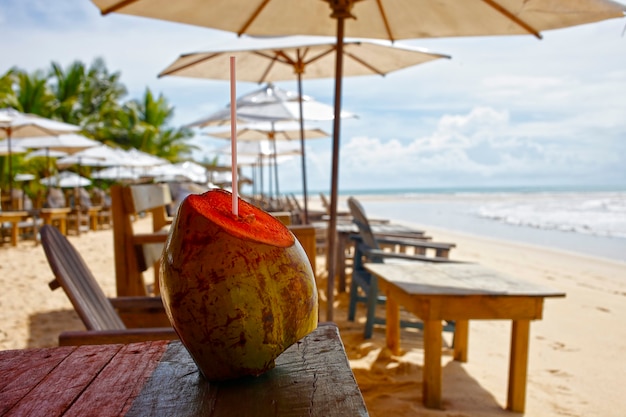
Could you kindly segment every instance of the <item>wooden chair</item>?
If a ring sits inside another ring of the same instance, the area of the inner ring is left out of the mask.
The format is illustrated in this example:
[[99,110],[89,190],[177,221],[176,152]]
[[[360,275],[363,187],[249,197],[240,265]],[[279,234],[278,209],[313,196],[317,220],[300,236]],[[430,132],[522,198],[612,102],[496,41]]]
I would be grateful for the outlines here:
[[71,211],[68,215],[68,229],[78,235],[89,230],[98,230],[98,214],[102,207],[93,204],[89,193],[84,187],[79,187],[70,191],[72,198]]
[[[348,316],[349,321],[355,321],[356,307],[358,302],[364,302],[366,306],[366,323],[364,333],[365,338],[371,338],[374,324],[385,324],[385,319],[376,317],[376,305],[385,303],[385,297],[380,294],[378,290],[377,278],[366,270],[363,265],[365,262],[382,263],[386,259],[397,259],[407,261],[432,262],[456,262],[449,259],[449,252],[456,245],[449,243],[440,243],[416,239],[392,237],[376,237],[373,232],[364,210],[360,203],[355,198],[349,197],[348,204],[353,220],[359,230],[359,234],[354,236],[355,244]],[[404,322],[400,323],[405,327],[420,327],[420,323]],[[399,247],[398,251],[381,250],[381,245],[391,248]],[[453,323],[449,323],[445,326],[445,330],[454,331]],[[407,253],[407,248],[414,248],[414,254]],[[364,295],[359,295],[361,290]],[[432,251],[433,255],[428,255]]]
[[97,214],[97,229],[110,228],[112,225],[111,199],[110,196],[107,192],[102,189],[98,188],[94,188],[92,191],[92,201],[94,205],[101,207]]
[[71,331],[60,333],[59,345],[71,345],[129,343],[152,340],[170,340],[178,338],[166,317],[161,299],[157,297],[133,297],[107,298],[91,272],[80,255],[67,239],[57,228],[45,224],[40,231],[42,245],[55,278],[49,285],[52,290],[62,287],[86,327],[87,331]]
[[[111,186],[111,206],[113,218],[113,231],[117,292],[117,296],[145,296],[150,294],[142,273],[150,267],[154,267],[155,277],[154,293],[158,293],[158,264],[167,234],[167,226],[173,221],[166,213],[166,206],[172,202],[168,186],[164,184],[140,184],[127,186],[117,185]],[[152,214],[152,233],[135,233],[133,223],[136,217],[145,214]]]

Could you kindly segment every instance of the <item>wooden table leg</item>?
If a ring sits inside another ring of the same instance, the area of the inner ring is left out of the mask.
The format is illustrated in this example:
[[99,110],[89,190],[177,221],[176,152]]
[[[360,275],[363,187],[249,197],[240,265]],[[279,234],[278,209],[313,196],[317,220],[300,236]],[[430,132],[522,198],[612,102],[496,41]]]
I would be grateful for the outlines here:
[[63,217],[59,219],[59,228],[62,234],[65,236],[67,235],[67,222],[65,217]]
[[400,355],[400,329],[399,306],[397,302],[393,298],[386,294],[387,299],[385,309],[386,307],[386,338],[387,346],[393,354]]
[[11,244],[12,246],[16,246],[18,245],[19,235],[19,230],[18,223],[16,222],[12,222],[11,225]]
[[443,328],[441,320],[424,320],[424,360],[423,383],[423,397],[424,405],[429,408],[441,409],[442,375],[441,357],[442,347],[442,334]]
[[97,213],[90,213],[89,216],[90,230],[95,231],[99,230],[98,229],[98,220]]
[[530,328],[530,320],[513,320],[512,328],[511,345],[509,375],[507,406],[508,410],[516,412],[523,413],[525,408],[526,381],[527,377],[528,355]]
[[468,348],[469,326],[469,320],[456,320],[455,324],[453,341],[454,347],[454,360],[462,362],[467,362],[468,358]]
[[344,233],[337,233],[337,261],[339,278],[338,281],[338,293],[346,293],[346,257],[345,253],[346,247],[346,242],[348,238]]

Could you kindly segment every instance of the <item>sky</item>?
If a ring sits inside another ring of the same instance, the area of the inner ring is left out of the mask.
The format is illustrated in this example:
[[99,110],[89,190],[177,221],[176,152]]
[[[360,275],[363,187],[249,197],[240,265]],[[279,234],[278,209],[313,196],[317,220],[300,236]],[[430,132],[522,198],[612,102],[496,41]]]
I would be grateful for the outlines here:
[[[358,115],[358,119],[342,119],[339,180],[340,190],[373,189],[533,186],[593,186],[626,187],[626,19],[614,19],[594,24],[543,32],[543,39],[525,36],[424,39],[397,42],[452,56],[382,76],[345,77],[343,85],[342,108]],[[4,38],[0,44],[0,73],[15,67],[27,71],[48,70],[54,61],[67,68],[75,59],[89,64],[96,58],[103,58],[110,72],[121,71],[121,80],[130,92],[125,99],[140,98],[147,88],[166,97],[175,110],[172,126],[177,127],[196,121],[228,105],[230,90],[228,81],[156,76],[181,54],[206,50],[226,42],[237,42],[233,33],[125,15],[102,16],[90,0],[0,0],[0,26]],[[330,190],[332,138],[313,139],[306,142],[308,187],[311,192]],[[279,165],[280,191],[301,191],[301,163],[296,157]],[[318,101],[333,105],[334,80],[330,79],[305,81],[303,91]],[[198,129],[191,143],[202,148],[193,154],[196,160],[210,158],[228,142],[210,137]],[[238,96],[260,88],[256,83],[237,82]],[[297,90],[296,81],[275,83],[283,89]],[[315,124],[332,134],[331,123]]]

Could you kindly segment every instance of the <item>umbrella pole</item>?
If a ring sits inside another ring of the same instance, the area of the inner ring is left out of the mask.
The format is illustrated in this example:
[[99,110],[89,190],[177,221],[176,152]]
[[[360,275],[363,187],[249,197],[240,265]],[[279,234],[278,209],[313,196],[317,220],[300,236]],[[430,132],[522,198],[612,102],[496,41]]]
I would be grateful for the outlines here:
[[333,321],[334,295],[337,256],[336,251],[336,233],[337,211],[339,156],[341,100],[342,86],[343,58],[344,34],[344,24],[345,16],[342,10],[335,10],[335,14],[337,19],[336,65],[335,72],[335,90],[334,109],[333,132],[332,165],[330,202],[330,216],[328,228],[327,261],[328,278],[327,281],[327,306],[326,321]]
[[14,210],[12,194],[13,182],[13,173],[12,160],[11,137],[11,132],[12,128],[10,126],[7,130],[7,140],[8,162],[8,170],[9,200],[9,209]]
[[303,223],[308,225],[308,202],[307,189],[306,166],[305,144],[304,141],[304,129],[303,106],[302,79],[301,73],[300,69],[297,73],[299,104],[300,132],[301,156],[301,163],[303,188],[303,198],[304,214]]

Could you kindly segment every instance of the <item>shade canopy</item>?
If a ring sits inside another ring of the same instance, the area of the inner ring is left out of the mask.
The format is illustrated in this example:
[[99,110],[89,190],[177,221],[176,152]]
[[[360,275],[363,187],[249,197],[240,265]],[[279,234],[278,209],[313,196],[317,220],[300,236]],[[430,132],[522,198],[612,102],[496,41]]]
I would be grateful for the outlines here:
[[51,177],[41,178],[40,183],[47,186],[56,187],[66,188],[83,187],[90,185],[91,181],[87,178],[81,176],[72,172],[67,171],[63,171]]
[[101,143],[95,140],[93,140],[79,134],[71,133],[67,134],[51,135],[35,137],[27,137],[15,140],[15,143],[23,148],[34,149],[46,149],[71,153],[92,147],[99,146]]
[[[204,51],[183,54],[159,74],[159,77],[174,76],[229,80],[229,57],[234,56],[237,61],[237,80],[261,83],[290,80],[295,80],[297,75],[304,79],[334,78],[334,65],[336,46],[335,37],[290,36],[288,37],[256,38],[241,38]],[[447,55],[433,52],[423,49],[382,40],[349,38],[344,41],[344,76],[381,75],[441,58],[451,58]]]
[[80,130],[79,126],[44,118],[40,116],[31,114],[23,113],[11,108],[0,109],[0,138],[7,138],[8,173],[9,175],[9,189],[12,189],[13,176],[12,157],[12,139],[17,138],[56,135],[71,132],[75,132]]
[[[299,123],[289,122],[260,122],[256,123],[247,124],[237,129],[236,136],[238,140],[245,141],[251,141],[268,140],[272,139],[282,141],[299,141],[301,134]],[[330,134],[319,128],[309,126],[305,126],[304,131],[304,138],[307,139],[330,137]],[[231,139],[231,134],[230,129],[211,132],[207,135],[225,139]]]
[[[296,92],[283,89],[269,83],[261,88],[241,96],[236,100],[237,116],[240,121],[250,123],[259,122],[300,121],[299,107],[300,95]],[[302,98],[303,110],[303,121],[328,121],[334,118],[334,107],[317,101],[305,94]],[[202,127],[226,125],[230,123],[230,104],[223,109],[188,125],[188,127]],[[356,117],[353,113],[342,111],[341,118]]]
[[46,118],[37,115],[25,113],[9,108],[0,109],[0,138],[22,138],[40,136],[49,136],[78,131],[82,128],[78,126]]
[[327,36],[337,36],[336,17],[348,18],[344,36],[372,38],[392,40],[418,38],[468,36],[511,35],[539,35],[540,31],[561,28],[623,16],[624,6],[608,0],[496,0],[474,1],[442,0],[380,0],[376,1],[344,0],[327,1],[317,0],[300,0],[296,8],[291,0],[153,0],[91,0],[105,14],[114,12],[160,19],[251,35],[296,35],[301,34]]

